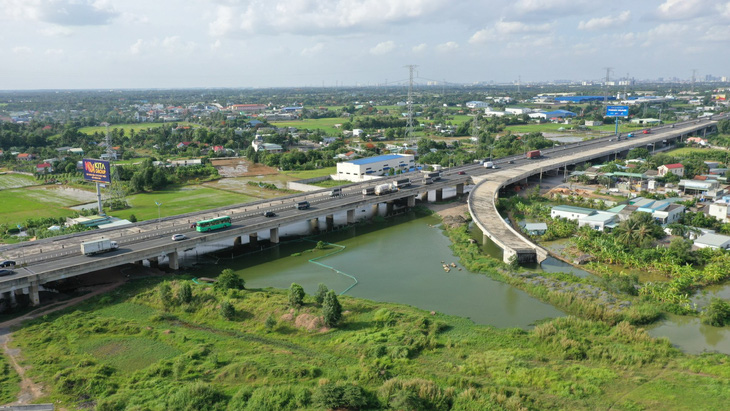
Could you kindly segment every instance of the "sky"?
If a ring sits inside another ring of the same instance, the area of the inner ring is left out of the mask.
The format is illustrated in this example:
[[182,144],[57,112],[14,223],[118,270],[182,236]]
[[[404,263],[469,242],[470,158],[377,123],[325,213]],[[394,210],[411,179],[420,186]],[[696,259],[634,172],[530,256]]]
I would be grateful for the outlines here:
[[730,77],[730,0],[199,0],[0,0],[0,90],[37,89],[80,89],[237,87],[312,87],[402,85],[409,79],[409,65],[415,65],[415,83],[520,82],[525,83],[557,80],[600,81],[611,67],[610,78],[658,79],[675,77],[689,81],[695,69],[698,80],[707,75]]

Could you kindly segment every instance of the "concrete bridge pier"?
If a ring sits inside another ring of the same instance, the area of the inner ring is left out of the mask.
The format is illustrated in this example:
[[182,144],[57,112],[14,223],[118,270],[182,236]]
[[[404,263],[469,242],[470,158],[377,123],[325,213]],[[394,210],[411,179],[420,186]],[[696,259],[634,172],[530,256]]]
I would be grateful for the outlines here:
[[415,196],[410,196],[408,197],[407,198],[407,206],[409,207],[413,207],[415,206],[415,202],[416,198]]
[[373,216],[377,216],[379,213],[379,203],[377,203],[372,205],[372,212]]
[[169,263],[169,268],[173,270],[178,270],[179,268],[178,254],[177,250],[167,254],[167,256]]
[[279,227],[270,229],[270,242],[273,244],[278,244],[279,242]]
[[314,218],[309,220],[310,230],[315,235],[320,233],[319,218]]
[[254,248],[258,248],[258,237],[257,233],[252,233],[248,235],[249,237],[249,245]]
[[438,202],[443,201],[443,189],[436,189],[435,192],[435,202]]
[[393,202],[387,202],[386,205],[386,216],[393,214],[394,204]]
[[334,228],[334,217],[331,213],[330,215],[326,215],[326,230],[328,231],[332,231]]
[[234,238],[234,242],[233,245],[234,249],[237,249],[241,247],[242,243],[242,237],[240,236],[238,236]]
[[464,183],[460,183],[456,185],[456,195],[459,196],[463,195],[464,193]]
[[29,294],[30,302],[32,306],[39,306],[40,304],[39,289],[39,285],[38,281],[30,281],[30,287],[23,290],[25,294]]
[[17,306],[17,301],[15,291],[9,291],[3,293],[2,297],[6,302],[6,306],[9,308],[13,308]]
[[150,268],[155,268],[159,266],[159,261],[157,257],[153,257],[148,259],[149,264]]
[[355,222],[355,211],[357,210],[352,209],[351,210],[347,210],[347,224],[354,224]]

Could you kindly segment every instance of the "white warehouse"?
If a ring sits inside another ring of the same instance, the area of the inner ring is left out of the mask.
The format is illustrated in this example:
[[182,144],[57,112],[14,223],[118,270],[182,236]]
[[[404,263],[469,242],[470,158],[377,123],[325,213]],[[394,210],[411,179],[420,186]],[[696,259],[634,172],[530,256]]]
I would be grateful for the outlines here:
[[363,180],[365,176],[381,176],[389,173],[391,169],[405,171],[415,167],[415,159],[414,155],[392,154],[366,158],[337,163],[337,178],[342,180],[359,181]]

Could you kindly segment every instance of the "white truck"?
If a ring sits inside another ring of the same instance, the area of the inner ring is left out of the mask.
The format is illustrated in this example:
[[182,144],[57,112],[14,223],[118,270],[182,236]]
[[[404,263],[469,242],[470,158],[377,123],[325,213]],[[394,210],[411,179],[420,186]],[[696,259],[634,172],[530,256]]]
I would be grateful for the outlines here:
[[411,185],[411,181],[410,178],[405,178],[407,179],[400,179],[396,180],[393,184],[394,187],[398,189],[406,187],[408,187]]
[[492,161],[485,161],[483,164],[484,168],[495,168],[494,166],[494,162]]
[[81,243],[81,250],[82,254],[87,255],[91,255],[105,252],[113,250],[118,248],[118,242],[108,239],[100,239],[98,240],[93,240]]
[[374,194],[379,196],[393,192],[395,189],[393,185],[391,184],[382,184],[374,187]]

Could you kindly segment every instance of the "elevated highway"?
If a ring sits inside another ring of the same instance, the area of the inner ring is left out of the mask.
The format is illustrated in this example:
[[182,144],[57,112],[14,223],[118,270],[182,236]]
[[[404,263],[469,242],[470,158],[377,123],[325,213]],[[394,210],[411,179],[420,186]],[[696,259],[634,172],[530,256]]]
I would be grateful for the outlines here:
[[726,116],[719,116],[713,121],[697,120],[652,129],[651,134],[635,134],[635,137],[617,140],[615,136],[609,136],[593,140],[589,142],[563,146],[555,149],[543,150],[543,156],[539,159],[511,159],[515,164],[509,168],[500,169],[481,178],[475,177],[480,180],[469,194],[469,211],[475,223],[480,229],[485,237],[490,239],[503,250],[503,261],[508,263],[514,256],[521,263],[543,261],[548,255],[547,251],[533,243],[504,220],[497,210],[496,203],[500,189],[533,176],[552,171],[566,171],[568,167],[597,159],[608,160],[632,149],[644,147],[654,149],[658,145],[669,144],[673,141],[682,140],[689,135],[703,133],[715,127],[718,121]]

